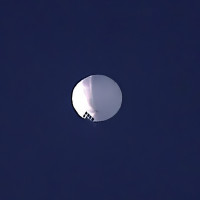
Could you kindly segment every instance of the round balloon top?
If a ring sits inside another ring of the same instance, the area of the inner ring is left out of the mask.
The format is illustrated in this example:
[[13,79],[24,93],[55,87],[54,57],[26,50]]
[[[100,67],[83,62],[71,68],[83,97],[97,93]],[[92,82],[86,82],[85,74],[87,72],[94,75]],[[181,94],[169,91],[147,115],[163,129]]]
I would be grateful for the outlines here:
[[121,106],[122,100],[122,93],[117,83],[110,78],[104,75],[92,75],[85,78],[79,82],[78,83],[74,88],[72,94],[72,102],[73,106],[76,111],[82,118],[86,118],[90,120],[95,122],[102,121],[106,120],[112,117],[117,113]]

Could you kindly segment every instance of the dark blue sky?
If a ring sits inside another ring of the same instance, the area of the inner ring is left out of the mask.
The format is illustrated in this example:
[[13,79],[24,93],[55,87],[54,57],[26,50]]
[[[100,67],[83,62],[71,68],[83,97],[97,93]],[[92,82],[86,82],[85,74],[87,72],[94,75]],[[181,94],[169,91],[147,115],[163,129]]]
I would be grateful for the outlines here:
[[[0,7],[0,88],[1,92],[0,123],[0,200],[119,200],[169,200],[198,199],[200,172],[199,148],[200,142],[200,98],[199,81],[200,73],[199,44],[200,26],[199,5],[188,1],[161,1],[157,2],[145,1],[63,1],[42,0],[38,1],[12,0],[1,0]],[[103,74],[112,78],[120,85],[123,95],[123,106],[116,116],[109,120],[96,126],[78,117],[71,104],[71,92],[78,80],[92,74]]]

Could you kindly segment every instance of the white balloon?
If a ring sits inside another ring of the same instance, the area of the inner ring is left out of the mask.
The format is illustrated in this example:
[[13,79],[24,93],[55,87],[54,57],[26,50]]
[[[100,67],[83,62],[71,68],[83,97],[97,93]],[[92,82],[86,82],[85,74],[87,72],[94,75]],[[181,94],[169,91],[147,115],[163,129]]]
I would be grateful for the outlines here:
[[78,83],[74,88],[72,94],[72,103],[74,108],[80,117],[85,118],[87,118],[94,122],[103,121],[108,119],[112,117],[117,113],[121,106],[122,100],[122,93],[117,83],[110,78],[106,76],[102,75],[92,75],[90,76],[85,78]]

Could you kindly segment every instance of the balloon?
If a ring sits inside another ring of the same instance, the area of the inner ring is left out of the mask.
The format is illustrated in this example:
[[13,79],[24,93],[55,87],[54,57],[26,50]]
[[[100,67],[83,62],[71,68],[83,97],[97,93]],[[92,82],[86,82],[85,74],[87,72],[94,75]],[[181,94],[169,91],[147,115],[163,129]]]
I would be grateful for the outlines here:
[[72,103],[74,108],[80,117],[89,119],[90,120],[94,122],[104,121],[112,117],[117,113],[121,106],[122,102],[122,93],[117,83],[110,78],[104,75],[92,75],[85,78],[79,82],[77,84],[74,88],[72,94]]

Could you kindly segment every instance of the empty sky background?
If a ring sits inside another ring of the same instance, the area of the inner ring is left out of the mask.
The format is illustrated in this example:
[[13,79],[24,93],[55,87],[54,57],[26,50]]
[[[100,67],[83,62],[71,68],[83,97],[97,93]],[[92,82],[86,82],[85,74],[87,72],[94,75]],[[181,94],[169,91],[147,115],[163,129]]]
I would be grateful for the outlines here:
[[[200,135],[200,111],[199,70],[200,60],[199,41],[200,29],[199,4],[192,1],[118,1],[110,0],[94,1],[84,0],[80,1],[48,0],[33,1],[17,0],[0,0],[0,7],[0,117],[0,200],[144,200],[189,200],[198,199],[200,174],[199,155]],[[73,109],[71,102],[71,95],[74,85],[81,79],[92,74],[104,74],[115,80],[121,88],[123,95],[123,103],[120,111],[115,117],[103,123],[99,123],[95,126],[91,123],[80,118]]]

